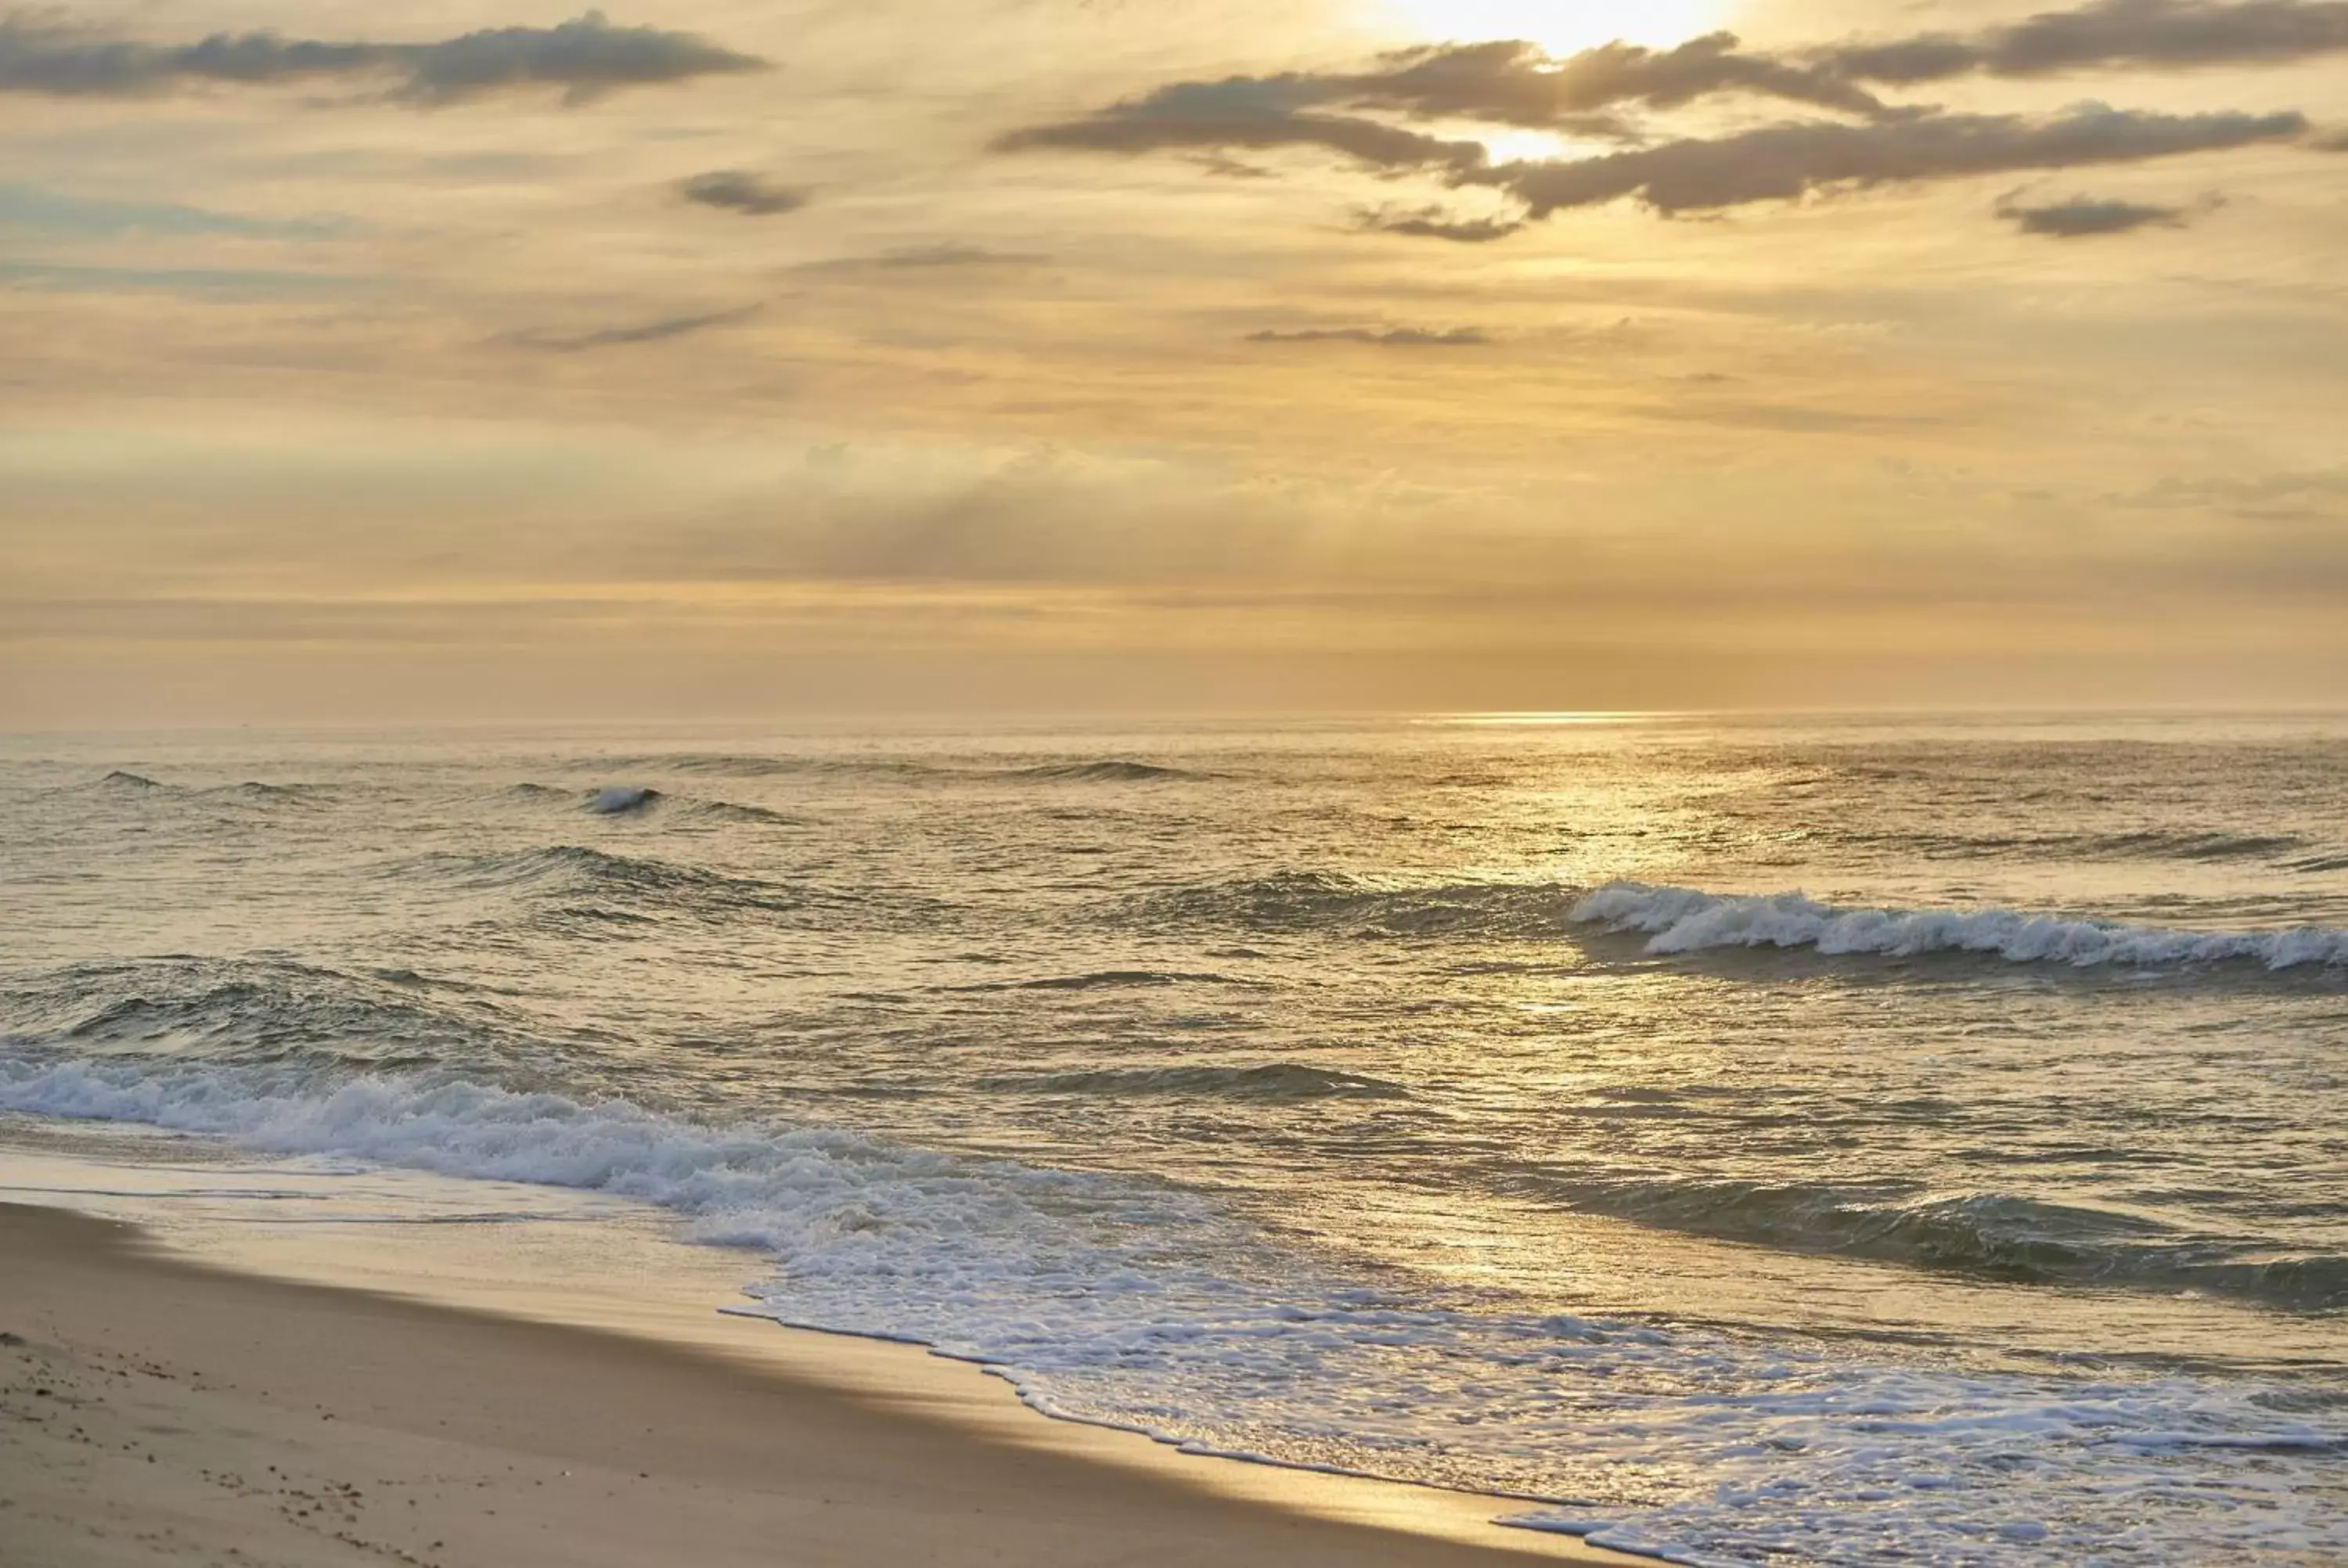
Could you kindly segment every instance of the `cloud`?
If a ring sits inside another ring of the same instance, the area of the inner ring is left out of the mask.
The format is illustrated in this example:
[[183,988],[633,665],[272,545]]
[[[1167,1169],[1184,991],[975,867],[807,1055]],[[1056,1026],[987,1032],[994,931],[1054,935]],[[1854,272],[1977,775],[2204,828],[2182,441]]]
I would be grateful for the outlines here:
[[543,351],[566,354],[669,340],[748,320],[758,313],[763,306],[755,304],[727,310],[664,318],[647,323],[602,329],[570,335],[534,333],[510,334],[501,341]]
[[2154,509],[2208,508],[2250,520],[2288,521],[2329,519],[2348,512],[2348,466],[2327,469],[2278,472],[2247,477],[2186,479],[2171,476],[2134,495],[2113,497],[2124,505]]
[[1334,329],[1262,330],[1247,334],[1244,341],[1260,343],[1345,343],[1396,347],[1486,346],[1493,341],[1480,329],[1466,327],[1440,331],[1418,328],[1379,329],[1354,327]]
[[[1663,214],[1712,210],[1833,190],[2003,172],[2130,162],[2306,136],[2310,126],[2298,113],[2167,115],[2084,105],[2052,118],[1940,110],[1887,104],[1856,84],[1861,79],[1907,83],[1978,71],[2019,77],[2092,65],[2181,66],[2298,59],[2348,45],[2348,0],[2301,5],[2274,0],[2224,6],[2185,0],[2104,0],[2083,10],[2048,14],[1972,36],[1936,33],[1884,44],[1849,44],[1797,57],[1746,53],[1733,35],[1719,32],[1665,51],[1617,43],[1557,60],[1524,42],[1445,46],[1391,55],[1368,72],[1297,73],[1177,83],[1073,119],[1013,131],[994,144],[1000,152],[1050,149],[1127,155],[1173,149],[1220,156],[1232,149],[1316,146],[1386,174],[1424,170],[1457,186],[1498,189],[1524,204],[1522,215],[1457,217],[1435,208],[1376,210],[1359,216],[1363,230],[1466,243],[1489,243],[1556,212],[1633,197]],[[1714,138],[1650,143],[1607,112],[1629,104],[1663,111],[1732,91],[1774,97],[1854,117],[1779,124]],[[1507,125],[1619,142],[1622,149],[1596,157],[1496,163],[1482,141],[1445,138],[1396,119]]]
[[2038,206],[2024,206],[2010,194],[1993,209],[1996,216],[2013,222],[2022,233],[2061,239],[2071,239],[2123,234],[2151,227],[2185,228],[2195,214],[2222,205],[2223,199],[2212,196],[2190,207],[2164,206],[2076,196],[2059,202]]
[[1384,169],[1470,168],[1485,163],[1488,154],[1478,141],[1444,139],[1365,118],[1301,112],[1321,90],[1307,77],[1259,78],[1237,77],[1217,83],[1179,83],[1076,119],[1012,131],[993,143],[996,151],[1066,150],[1129,155],[1177,149],[1207,150],[1317,147]]
[[1775,126],[1715,139],[1690,139],[1585,159],[1512,164],[1476,172],[1472,181],[1501,188],[1523,202],[1531,219],[1633,197],[1665,215],[1796,199],[1816,192],[2017,171],[2134,162],[2296,138],[2307,130],[2306,118],[2297,113],[2160,115],[2088,105],[2053,118],[1982,115],[1931,116],[1871,124],[1814,123]]
[[946,241],[901,248],[867,255],[841,257],[804,263],[792,270],[805,273],[845,273],[1034,266],[1046,263],[1051,258],[1039,253],[1000,251],[960,242]]
[[1447,213],[1437,207],[1405,210],[1385,209],[1366,210],[1358,214],[1358,227],[1365,231],[1420,238],[1439,239],[1460,243],[1488,243],[1506,239],[1527,227],[1522,219],[1507,217],[1461,218]]
[[77,236],[111,237],[127,234],[184,235],[208,234],[293,239],[321,239],[349,231],[348,221],[328,218],[292,220],[263,219],[173,203],[118,200],[80,196],[24,184],[0,184],[0,230],[29,230]]
[[1477,144],[1441,141],[1368,116],[1383,113],[1423,120],[1466,120],[1631,142],[1638,133],[1608,112],[1630,107],[1668,111],[1721,94],[1763,97],[1876,120],[1923,116],[1929,111],[1885,103],[1861,84],[1912,86],[1974,74],[2024,77],[2115,67],[2176,69],[2220,65],[2284,64],[2348,50],[2348,0],[2254,0],[2229,6],[2193,0],[2105,0],[2079,10],[2046,13],[1977,34],[1931,33],[1879,42],[1853,42],[1790,56],[1746,51],[1735,35],[1719,31],[1663,51],[1616,42],[1559,59],[1521,40],[1440,46],[1394,54],[1368,71],[1298,73],[1178,83],[1073,120],[1013,132],[996,143],[1002,151],[1052,148],[1120,153],[1314,144],[1380,168],[1478,164]]
[[1388,70],[1364,75],[1281,78],[1288,83],[1318,85],[1333,101],[1397,109],[1424,118],[1468,118],[1523,127],[1621,135],[1618,123],[1591,116],[1626,104],[1669,110],[1716,94],[1746,93],[1870,117],[1889,112],[1881,102],[1834,70],[1741,52],[1736,36],[1721,31],[1663,51],[1617,42],[1555,60],[1529,43],[1509,42],[1447,46],[1394,56]]
[[168,294],[195,299],[247,300],[314,296],[358,287],[374,280],[352,274],[262,269],[147,268],[0,260],[0,290],[18,288],[61,293],[120,294]]
[[457,103],[501,90],[534,87],[559,87],[567,104],[586,103],[621,88],[767,68],[767,61],[725,48],[692,34],[610,23],[599,11],[551,26],[485,29],[434,43],[414,45],[289,39],[270,33],[217,34],[192,44],[163,46],[117,38],[21,15],[0,20],[0,90],[67,97],[124,97],[151,96],[199,87],[263,87],[340,78],[389,77],[391,98],[424,107]]
[[1968,36],[1938,32],[1879,44],[1849,44],[1811,55],[1812,66],[1842,77],[1891,85],[1914,85],[1975,74],[2029,78],[2085,69],[2127,67],[2179,69],[2227,65],[2281,65],[2348,50],[2348,3],[2335,0],[2303,5],[2293,0],[2250,0],[2247,4],[2214,5],[2194,0],[2103,0],[2079,10],[2042,13],[2018,23]]
[[679,192],[687,201],[751,216],[776,216],[796,211],[806,206],[810,198],[801,190],[778,185],[752,172],[742,170],[715,170],[691,177],[679,184]]

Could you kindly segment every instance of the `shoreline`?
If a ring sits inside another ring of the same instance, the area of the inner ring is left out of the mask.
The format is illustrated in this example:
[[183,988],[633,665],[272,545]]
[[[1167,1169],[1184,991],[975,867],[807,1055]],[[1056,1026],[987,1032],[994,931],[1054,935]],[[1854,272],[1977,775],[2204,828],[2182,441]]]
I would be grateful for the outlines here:
[[[1515,1562],[1641,1563],[1570,1538],[1496,1526],[1507,1500],[1189,1454],[1136,1434],[1048,1419],[1025,1406],[1004,1379],[907,1346],[798,1330],[718,1311],[711,1286],[742,1273],[721,1254],[662,1261],[630,1291],[591,1290],[484,1226],[371,1225],[364,1261],[347,1235],[321,1244],[301,1226],[212,1228],[191,1248],[168,1232],[57,1205],[0,1203],[0,1330],[23,1341],[0,1349],[0,1554],[62,1568],[186,1561],[318,1564],[394,1561],[440,1568],[654,1563],[687,1548],[696,1563],[1128,1564],[1336,1563],[1387,1568]],[[602,1226],[535,1226],[585,1235],[606,1266],[613,1236]],[[664,1255],[699,1251],[662,1240]]]

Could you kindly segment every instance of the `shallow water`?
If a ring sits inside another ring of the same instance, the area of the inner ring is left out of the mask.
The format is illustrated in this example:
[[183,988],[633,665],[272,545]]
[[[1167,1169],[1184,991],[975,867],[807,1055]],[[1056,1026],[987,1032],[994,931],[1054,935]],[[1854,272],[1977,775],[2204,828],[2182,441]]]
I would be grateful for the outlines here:
[[679,1210],[700,1238],[759,1249],[744,1271],[783,1320],[920,1340],[1001,1367],[1039,1407],[1223,1450],[1511,1494],[1529,1522],[1698,1562],[2170,1562],[2235,1550],[2281,1563],[2348,1553],[2348,724],[2315,719],[1412,723],[1086,731],[36,738],[0,748],[8,944],[0,966],[0,1109],[140,1121],[304,1153],[602,1191]]

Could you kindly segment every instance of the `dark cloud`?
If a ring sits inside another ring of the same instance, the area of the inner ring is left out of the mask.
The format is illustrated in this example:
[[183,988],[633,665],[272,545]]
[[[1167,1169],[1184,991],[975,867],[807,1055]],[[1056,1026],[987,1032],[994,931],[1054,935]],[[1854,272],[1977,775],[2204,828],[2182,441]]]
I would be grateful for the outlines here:
[[1345,343],[1397,347],[1444,347],[1488,345],[1493,340],[1475,327],[1438,330],[1416,328],[1378,329],[1361,327],[1282,331],[1267,329],[1249,333],[1244,341],[1261,343]]
[[332,79],[386,78],[392,98],[426,107],[456,103],[501,90],[535,87],[560,87],[566,104],[584,103],[621,88],[766,68],[767,63],[686,33],[612,24],[596,11],[555,26],[487,29],[425,45],[309,41],[264,33],[214,35],[192,44],[164,46],[118,39],[22,15],[0,20],[0,90],[59,96],[114,97],[149,96],[198,87],[273,86]]
[[[1056,149],[1129,155],[1171,149],[1220,157],[1231,149],[1313,146],[1385,172],[1427,171],[1457,187],[1491,187],[1522,202],[1523,214],[1461,218],[1432,207],[1364,212],[1359,226],[1372,231],[1469,243],[1493,242],[1549,214],[1632,197],[1665,214],[1709,211],[1826,191],[1995,173],[2123,163],[2306,136],[2309,127],[2299,114],[2157,115],[2085,105],[2049,119],[1886,105],[1858,82],[1924,82],[1972,72],[2024,77],[2096,66],[2167,67],[2295,60],[2348,47],[2348,0],[2254,0],[2227,6],[2188,0],[2103,0],[1976,35],[1928,35],[1884,44],[1851,44],[1796,57],[1748,53],[1726,32],[1663,51],[1616,43],[1559,60],[1521,41],[1443,46],[1391,55],[1368,72],[1291,74],[1174,84],[1077,118],[1014,132],[996,142],[997,150]],[[1663,111],[1725,92],[1776,97],[1854,118],[1770,126],[1715,138],[1648,143],[1608,112],[1628,105]],[[1618,141],[1622,149],[1595,157],[1496,165],[1481,141],[1452,139],[1395,121],[1484,122]],[[2103,233],[2177,217],[2098,209],[2013,219],[2033,232]]]
[[2231,113],[2178,116],[2142,113],[2090,105],[2053,118],[1981,115],[1931,116],[1862,125],[1822,123],[1776,126],[1715,139],[1688,139],[1581,160],[1519,163],[1475,172],[1472,181],[1501,188],[1523,202],[1532,219],[1632,197],[1666,215],[1798,198],[1816,192],[2019,171],[2133,162],[2301,137],[2308,122],[2295,112],[2262,116]]
[[775,216],[796,211],[808,205],[808,196],[801,190],[778,185],[754,173],[742,170],[716,170],[691,177],[679,184],[679,192],[687,201],[751,216]]
[[754,304],[728,310],[663,318],[652,322],[602,329],[576,334],[517,333],[501,340],[517,345],[554,353],[575,353],[669,340],[748,320],[759,313],[761,305]]
[[2184,228],[2196,213],[2220,204],[2218,199],[2209,199],[2192,207],[2164,206],[2076,196],[2062,201],[2038,206],[2023,205],[2012,196],[2001,200],[1994,210],[1997,216],[2014,223],[2021,232],[2062,240],[2125,234],[2150,227]]
[[1661,52],[1618,42],[1555,60],[1529,43],[1512,42],[1449,46],[1395,56],[1385,71],[1349,77],[1287,77],[1282,81],[1322,87],[1330,100],[1400,110],[1418,117],[1466,118],[1589,135],[1622,135],[1622,127],[1601,112],[1626,105],[1669,110],[1716,94],[1745,93],[1870,117],[1888,112],[1881,101],[1831,69],[1742,52],[1735,36],[1721,31]]
[[1519,232],[1526,225],[1521,218],[1508,217],[1460,218],[1433,208],[1399,210],[1389,209],[1366,210],[1359,215],[1359,227],[1365,231],[1418,238],[1434,238],[1458,243],[1490,243]]
[[1735,36],[1719,32],[1663,52],[1618,43],[1556,60],[1530,43],[1510,41],[1437,46],[1395,54],[1365,73],[1299,73],[1176,84],[1072,121],[1014,132],[997,144],[1005,151],[1053,147],[1128,154],[1167,149],[1321,145],[1375,166],[1474,165],[1483,158],[1478,144],[1442,141],[1365,116],[1365,110],[1423,119],[1461,119],[1545,129],[1593,139],[1632,140],[1633,130],[1607,111],[1630,105],[1667,110],[1719,93],[1746,93],[1871,117],[1893,112],[1868,92],[1831,68],[1741,52]]
[[2348,51],[2348,4],[2342,1],[2252,0],[2246,4],[2215,5],[2195,0],[2105,0],[2077,10],[2043,13],[2018,23],[1972,35],[1933,34],[1884,43],[1844,45],[1809,56],[1808,65],[1840,77],[1890,85],[1921,85],[1973,73],[2026,78],[2092,68],[2134,67],[2179,69],[2228,65],[2277,65]]
[[1447,140],[1359,116],[1303,112],[1323,91],[1313,77],[1235,78],[1217,83],[1180,83],[1076,119],[1010,132],[994,143],[999,152],[1056,149],[1131,155],[1174,149],[1220,151],[1241,148],[1261,150],[1287,147],[1318,147],[1384,169],[1472,168],[1487,160],[1486,149],[1477,141]]

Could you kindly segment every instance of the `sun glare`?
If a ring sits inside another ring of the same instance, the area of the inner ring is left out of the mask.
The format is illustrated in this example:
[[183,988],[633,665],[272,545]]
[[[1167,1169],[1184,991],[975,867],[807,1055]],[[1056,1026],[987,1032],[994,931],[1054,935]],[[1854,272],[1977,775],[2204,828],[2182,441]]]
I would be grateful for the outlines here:
[[1568,54],[1617,40],[1650,46],[1671,46],[1725,26],[1734,0],[1382,0],[1397,25],[1419,42],[1523,39],[1537,43],[1553,54]]

